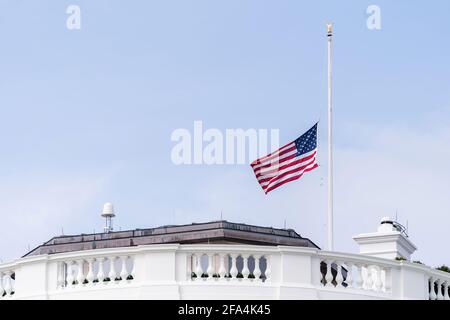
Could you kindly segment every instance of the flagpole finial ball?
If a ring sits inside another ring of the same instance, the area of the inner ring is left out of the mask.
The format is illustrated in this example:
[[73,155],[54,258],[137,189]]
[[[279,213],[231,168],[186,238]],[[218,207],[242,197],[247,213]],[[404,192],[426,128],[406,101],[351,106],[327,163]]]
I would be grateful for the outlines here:
[[333,24],[331,23],[327,23],[327,32],[328,34],[332,34],[332,28]]

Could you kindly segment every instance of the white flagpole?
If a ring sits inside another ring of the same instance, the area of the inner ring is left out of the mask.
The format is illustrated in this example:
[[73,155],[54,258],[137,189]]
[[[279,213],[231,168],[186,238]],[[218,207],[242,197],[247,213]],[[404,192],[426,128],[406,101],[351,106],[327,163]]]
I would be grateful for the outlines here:
[[331,47],[332,43],[332,24],[328,22],[327,27],[328,51],[328,220],[327,226],[328,232],[328,250],[333,252],[333,166],[332,143],[332,75],[331,71],[332,63]]

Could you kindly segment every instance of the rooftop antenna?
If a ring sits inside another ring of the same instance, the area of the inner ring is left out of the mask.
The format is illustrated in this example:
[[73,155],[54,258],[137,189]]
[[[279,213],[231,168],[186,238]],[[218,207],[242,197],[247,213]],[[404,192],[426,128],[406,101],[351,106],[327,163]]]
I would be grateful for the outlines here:
[[407,219],[406,224],[406,233],[409,234],[409,225],[408,227],[409,224]]
[[107,233],[108,233],[114,230],[113,229],[112,218],[115,217],[113,205],[110,203],[108,202],[104,204],[103,209],[101,216],[105,218],[105,223],[104,232]]
[[284,229],[286,229],[286,217],[284,220]]
[[64,231],[62,226],[61,229],[61,235],[64,235]]
[[220,220],[223,220],[223,213],[221,209],[220,216]]

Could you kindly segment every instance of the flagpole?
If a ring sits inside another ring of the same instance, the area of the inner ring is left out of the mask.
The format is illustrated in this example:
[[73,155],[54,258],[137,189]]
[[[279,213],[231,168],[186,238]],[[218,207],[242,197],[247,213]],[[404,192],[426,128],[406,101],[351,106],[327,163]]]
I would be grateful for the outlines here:
[[327,225],[328,233],[328,250],[333,252],[333,166],[332,143],[332,75],[331,71],[332,63],[331,47],[332,43],[332,24],[327,22],[327,29],[328,51],[328,215],[327,219],[328,221]]

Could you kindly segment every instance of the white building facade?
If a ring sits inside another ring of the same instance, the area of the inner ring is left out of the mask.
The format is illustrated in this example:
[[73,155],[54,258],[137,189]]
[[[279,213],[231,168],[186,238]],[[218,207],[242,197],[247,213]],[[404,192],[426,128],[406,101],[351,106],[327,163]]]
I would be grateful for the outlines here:
[[[398,230],[386,230],[384,225],[379,235],[380,245],[374,249],[377,234],[355,236],[365,254],[353,254],[323,251],[318,248],[280,245],[270,246],[250,244],[209,243],[195,244],[153,244],[124,247],[85,250],[28,256],[9,263],[0,264],[0,300],[17,299],[392,299],[449,300],[450,274],[416,263],[388,258],[383,250],[392,252],[392,241],[403,244],[405,236]],[[386,232],[399,232],[401,237],[387,237]],[[401,245],[394,254],[409,254]],[[416,248],[407,244],[410,251]],[[378,253],[369,252],[369,247]]]

